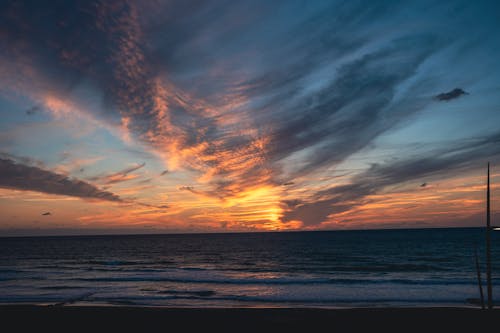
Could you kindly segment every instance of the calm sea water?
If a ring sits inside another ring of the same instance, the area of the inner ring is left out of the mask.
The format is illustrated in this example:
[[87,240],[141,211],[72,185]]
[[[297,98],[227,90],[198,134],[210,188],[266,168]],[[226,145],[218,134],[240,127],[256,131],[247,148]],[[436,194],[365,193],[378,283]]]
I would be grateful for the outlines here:
[[[0,303],[75,304],[98,304],[205,307],[285,306],[312,307],[393,306],[467,306],[466,298],[479,298],[474,261],[474,247],[477,243],[484,277],[484,229],[437,229],[278,233],[104,236],[8,238],[0,238]],[[494,292],[500,297],[500,232],[493,232],[493,262]]]

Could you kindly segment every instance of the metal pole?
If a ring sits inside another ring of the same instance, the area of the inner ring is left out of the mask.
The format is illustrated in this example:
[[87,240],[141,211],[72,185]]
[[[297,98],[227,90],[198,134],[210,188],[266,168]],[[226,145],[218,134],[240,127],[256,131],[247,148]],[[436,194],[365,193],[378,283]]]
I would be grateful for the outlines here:
[[487,178],[487,207],[486,244],[486,266],[487,270],[486,272],[487,284],[488,304],[488,309],[493,309],[492,289],[491,272],[491,237],[490,232],[491,234],[490,211],[490,165],[488,161]]
[[482,285],[480,268],[477,250],[477,247],[475,247],[475,261],[477,277],[478,284],[480,295],[481,309],[485,310],[485,305],[484,298],[483,289]]

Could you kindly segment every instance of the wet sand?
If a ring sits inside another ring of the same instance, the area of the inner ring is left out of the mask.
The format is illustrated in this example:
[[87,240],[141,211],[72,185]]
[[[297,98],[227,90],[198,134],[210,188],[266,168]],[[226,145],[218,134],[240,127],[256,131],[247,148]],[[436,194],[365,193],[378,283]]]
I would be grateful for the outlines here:
[[495,331],[500,325],[500,310],[487,311],[471,308],[365,308],[343,309],[259,308],[166,308],[142,307],[100,306],[45,306],[23,305],[0,305],[0,317],[4,327],[14,327],[18,330],[33,327],[44,332],[83,330],[97,331],[102,328],[125,329],[143,332],[199,332],[207,330],[211,332],[286,332],[299,330],[310,332],[405,332],[411,331],[428,332],[446,332],[463,331],[476,332],[490,327]]

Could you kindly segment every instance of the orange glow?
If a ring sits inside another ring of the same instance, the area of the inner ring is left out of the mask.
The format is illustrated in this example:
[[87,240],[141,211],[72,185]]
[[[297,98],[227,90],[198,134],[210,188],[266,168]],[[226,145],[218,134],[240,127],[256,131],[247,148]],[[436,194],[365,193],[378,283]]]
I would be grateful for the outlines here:
[[[484,176],[470,176],[442,181],[436,186],[431,186],[423,188],[408,188],[403,190],[368,196],[363,203],[356,205],[344,212],[332,215],[321,227],[345,227],[351,224],[356,227],[365,226],[376,226],[380,227],[385,225],[398,224],[403,227],[406,222],[412,223],[417,220],[427,223],[452,223],[467,219],[473,219],[477,225],[482,225],[481,217],[484,212],[485,198],[485,192]],[[492,207],[499,207],[500,203],[498,196],[493,196]],[[499,192],[500,186],[497,184],[491,187],[493,191]]]
[[[324,183],[329,179],[327,174],[294,179],[294,188],[287,188],[276,184],[274,171],[268,166],[268,149],[272,145],[271,138],[264,129],[255,129],[247,113],[241,110],[248,102],[246,96],[235,94],[221,97],[219,106],[211,105],[182,91],[164,79],[154,79],[150,93],[153,101],[151,113],[155,124],[142,134],[135,127],[134,112],[121,112],[121,124],[115,127],[100,122],[89,112],[70,99],[61,98],[55,91],[32,95],[33,99],[40,102],[56,120],[83,120],[87,123],[104,127],[128,144],[146,143],[155,155],[160,157],[170,172],[178,171],[182,180],[155,179],[154,183],[141,185],[133,182],[139,180],[138,174],[110,175],[102,184],[113,184],[113,190],[120,196],[135,196],[126,204],[114,204],[103,210],[100,203],[92,212],[74,213],[67,212],[50,218],[62,220],[62,216],[83,226],[131,226],[144,225],[171,230],[181,229],[212,231],[222,230],[233,231],[284,230],[337,228],[411,223],[416,219],[424,221],[450,221],[479,214],[484,210],[484,176],[469,176],[431,183],[422,189],[413,183],[399,190],[387,189],[377,194],[370,195],[357,202],[344,202],[350,209],[329,216],[327,221],[317,225],[307,226],[298,220],[283,222],[284,209],[283,200],[308,200],[308,194],[332,186]],[[206,115],[218,125],[221,137],[208,141],[206,134],[209,129],[191,124],[195,139],[181,127],[172,121],[171,110],[172,106],[181,106],[191,113],[198,115]],[[0,197],[9,200],[22,199],[29,202],[53,201],[76,207],[81,199],[8,190],[1,190]],[[56,166],[54,170],[66,175],[78,166],[91,164],[103,158],[77,160]],[[123,60],[122,65],[131,69],[130,76],[141,76],[140,57],[132,61]],[[140,100],[125,99],[140,116],[144,106]],[[181,191],[183,179],[187,175],[194,184],[189,191]],[[161,206],[167,200],[169,208],[161,209],[140,205],[141,200]],[[347,185],[349,176],[343,176],[335,181]],[[226,145],[231,139],[242,143],[234,147]],[[22,210],[18,204],[11,210],[13,215]],[[499,191],[500,184],[493,182],[492,191]],[[131,185],[127,187],[114,183],[130,181]],[[493,206],[498,206],[500,199],[494,199]],[[500,176],[493,173],[492,178]],[[136,52],[130,48],[129,53]]]

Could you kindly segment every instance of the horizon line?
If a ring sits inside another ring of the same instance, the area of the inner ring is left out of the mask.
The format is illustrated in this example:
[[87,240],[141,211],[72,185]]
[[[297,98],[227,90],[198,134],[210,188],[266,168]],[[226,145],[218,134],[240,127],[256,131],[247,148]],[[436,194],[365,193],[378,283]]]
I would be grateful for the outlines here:
[[379,228],[353,229],[335,229],[313,230],[267,230],[251,231],[209,232],[205,231],[201,232],[162,232],[154,233],[156,232],[144,233],[108,233],[70,234],[72,233],[64,234],[30,235],[0,235],[0,239],[7,238],[44,238],[67,237],[108,237],[131,236],[165,236],[188,235],[220,235],[243,234],[254,234],[289,233],[306,233],[329,232],[349,232],[372,231],[407,231],[426,230],[431,229],[435,230],[440,229],[482,229],[485,227],[477,226],[461,226],[437,227],[425,226],[427,227]]

